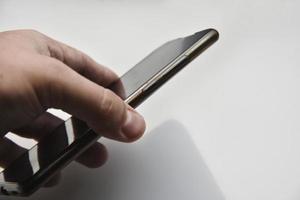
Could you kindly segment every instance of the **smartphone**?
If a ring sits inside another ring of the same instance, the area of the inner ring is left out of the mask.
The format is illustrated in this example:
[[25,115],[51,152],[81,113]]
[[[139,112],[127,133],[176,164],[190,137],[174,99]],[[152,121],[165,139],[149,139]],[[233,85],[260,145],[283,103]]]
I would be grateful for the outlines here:
[[[52,132],[44,137],[34,146],[30,149],[26,149],[22,148],[8,139],[4,138],[8,143],[12,144],[9,149],[1,149],[1,154],[5,151],[6,155],[4,161],[0,162],[0,192],[2,195],[23,196],[29,196],[46,183],[52,177],[98,140],[101,136],[94,132],[81,120],[71,117],[59,126]],[[217,31],[213,29],[207,29],[186,37],[175,39],[164,44],[155,50],[126,73],[115,82],[108,87],[122,98],[125,102],[135,108],[140,104],[161,86],[217,40],[219,36]]]

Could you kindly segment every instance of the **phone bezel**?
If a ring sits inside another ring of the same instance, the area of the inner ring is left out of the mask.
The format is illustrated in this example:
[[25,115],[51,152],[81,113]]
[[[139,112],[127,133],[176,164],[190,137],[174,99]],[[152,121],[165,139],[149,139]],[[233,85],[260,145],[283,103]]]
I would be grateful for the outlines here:
[[204,51],[208,48],[215,42],[219,39],[219,33],[214,29],[207,29],[208,32],[190,47],[179,56],[172,61],[165,67],[146,82],[137,90],[124,101],[133,107],[136,107],[152,94],[156,90],[172,77],[184,67]]

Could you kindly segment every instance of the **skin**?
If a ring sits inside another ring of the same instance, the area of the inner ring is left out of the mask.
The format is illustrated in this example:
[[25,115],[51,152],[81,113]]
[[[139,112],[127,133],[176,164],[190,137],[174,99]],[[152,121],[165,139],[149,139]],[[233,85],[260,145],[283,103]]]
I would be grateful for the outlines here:
[[[105,88],[119,77],[111,70],[97,63],[87,55],[75,49],[33,30],[19,30],[15,31],[0,32],[0,145],[0,159],[4,158],[1,152],[12,145],[3,136],[10,131],[24,137],[33,138],[37,140],[44,134],[48,134],[63,121],[45,111],[49,108],[54,108],[61,109],[84,121],[96,132],[107,138],[124,142],[131,142],[136,140],[142,136],[145,130],[145,123],[143,117],[133,109],[122,101],[119,97],[109,90]],[[107,157],[107,153],[105,148],[102,144],[97,143],[81,155],[77,160],[79,163],[92,168],[101,166],[105,161]],[[57,182],[58,178],[56,176],[49,184],[50,186]]]

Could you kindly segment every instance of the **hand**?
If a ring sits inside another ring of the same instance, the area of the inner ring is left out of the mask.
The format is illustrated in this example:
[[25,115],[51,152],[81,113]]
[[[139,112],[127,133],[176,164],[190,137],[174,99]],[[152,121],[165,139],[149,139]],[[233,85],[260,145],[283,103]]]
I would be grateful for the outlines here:
[[[96,132],[108,138],[125,142],[131,142],[141,137],[145,129],[145,123],[143,119],[136,111],[126,104],[116,95],[105,87],[118,78],[117,75],[107,68],[97,63],[89,57],[81,52],[64,44],[54,40],[38,32],[30,30],[0,32],[0,145],[5,142],[4,136],[9,130],[24,137],[33,138],[37,140],[45,133],[45,130],[52,130],[62,121],[45,111],[49,108],[56,108],[61,109],[84,121]],[[106,156],[106,151],[104,146],[100,144],[96,144],[82,154],[78,161],[89,167],[97,167],[104,163]]]

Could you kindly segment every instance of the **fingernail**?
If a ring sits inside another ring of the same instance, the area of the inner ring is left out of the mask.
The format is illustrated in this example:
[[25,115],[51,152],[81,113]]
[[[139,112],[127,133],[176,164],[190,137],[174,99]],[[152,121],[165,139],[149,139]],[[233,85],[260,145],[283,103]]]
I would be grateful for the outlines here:
[[145,123],[143,117],[133,110],[129,109],[127,109],[127,117],[125,122],[122,128],[122,133],[121,133],[125,139],[130,140],[139,138],[143,133],[145,129]]

